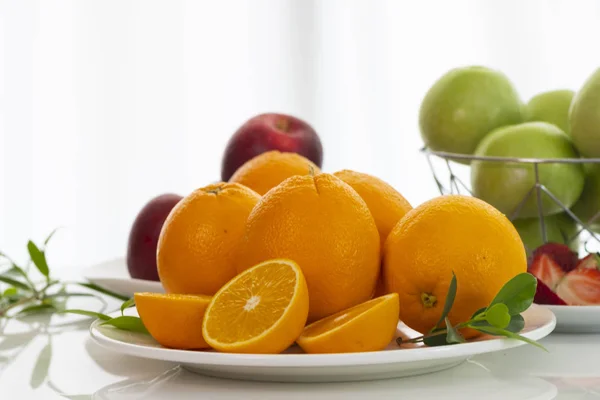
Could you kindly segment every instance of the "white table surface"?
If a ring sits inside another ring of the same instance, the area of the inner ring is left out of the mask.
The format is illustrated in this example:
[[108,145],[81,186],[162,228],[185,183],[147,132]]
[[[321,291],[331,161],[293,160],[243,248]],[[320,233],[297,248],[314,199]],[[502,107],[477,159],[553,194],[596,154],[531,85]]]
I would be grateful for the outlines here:
[[[554,334],[542,340],[549,354],[531,346],[526,346],[503,352],[476,357],[453,369],[421,376],[399,379],[364,382],[328,384],[279,384],[236,381],[205,377],[186,371],[171,363],[146,360],[110,352],[93,343],[87,331],[91,320],[84,317],[70,315],[66,316],[39,316],[20,321],[15,320],[0,324],[0,399],[128,399],[308,399],[437,399],[535,400],[552,399],[600,399],[600,335],[566,335]],[[101,306],[97,300],[79,299],[72,307],[100,310]],[[117,309],[120,303],[107,298],[106,310]]]

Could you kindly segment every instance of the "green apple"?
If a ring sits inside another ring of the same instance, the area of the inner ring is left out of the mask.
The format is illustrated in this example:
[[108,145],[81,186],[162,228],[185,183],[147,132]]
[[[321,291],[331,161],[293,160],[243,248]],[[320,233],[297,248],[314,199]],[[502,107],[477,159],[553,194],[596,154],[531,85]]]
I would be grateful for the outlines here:
[[569,114],[570,132],[574,145],[583,156],[588,157],[600,157],[600,69],[598,69],[587,80],[573,99]]
[[[584,164],[585,178],[585,182],[582,194],[577,202],[573,207],[572,210],[575,214],[582,222],[586,223],[594,217],[596,213],[600,212],[600,164]],[[597,232],[600,232],[600,218],[596,218],[591,224],[590,228]]]
[[453,69],[440,78],[428,91],[421,105],[419,119],[421,135],[427,147],[433,150],[465,154],[473,154],[479,142],[492,130],[499,127],[523,122],[523,105],[517,92],[506,76],[500,72],[484,67],[473,66]]
[[526,106],[525,117],[527,121],[540,121],[552,123],[562,129],[565,133],[569,133],[569,109],[575,93],[571,90],[555,90],[541,93],[531,98]]
[[[575,221],[566,213],[561,213],[545,217],[544,218],[547,242],[564,243],[578,233],[578,227]],[[540,218],[526,218],[513,221],[513,224],[517,230],[526,248],[531,251],[544,244],[541,232]],[[575,238],[567,244],[575,252],[579,252],[579,239]]]
[[[480,144],[474,153],[478,156],[489,156],[531,158],[576,158],[578,155],[568,135],[554,125],[544,122],[528,122],[521,124],[500,128],[490,133]],[[535,174],[533,164],[480,161],[473,161],[471,171],[471,182],[474,195],[489,203],[507,215],[512,216],[521,202],[535,185]],[[539,181],[568,208],[574,204],[582,193],[584,182],[584,173],[581,164],[539,163]],[[517,218],[529,218],[538,216],[537,198],[535,190],[520,210]],[[543,192],[541,197],[543,215],[549,215],[561,212],[562,208]]]

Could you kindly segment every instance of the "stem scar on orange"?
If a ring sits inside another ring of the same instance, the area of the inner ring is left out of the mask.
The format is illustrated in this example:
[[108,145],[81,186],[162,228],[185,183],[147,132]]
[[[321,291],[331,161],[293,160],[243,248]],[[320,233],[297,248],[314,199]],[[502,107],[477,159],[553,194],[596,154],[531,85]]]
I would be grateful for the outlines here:
[[[475,311],[488,305],[504,284],[519,273],[526,272],[527,264],[525,249],[514,226],[502,213],[483,201],[472,197],[456,195],[446,195],[427,201],[406,214],[394,228],[385,243],[383,261],[383,279],[387,291],[398,293],[400,300],[400,319],[413,329],[422,333],[428,332],[440,318],[453,273],[456,274],[458,286],[453,308],[449,314],[450,321],[458,323],[468,320]],[[467,337],[474,336],[476,332],[463,332]]]

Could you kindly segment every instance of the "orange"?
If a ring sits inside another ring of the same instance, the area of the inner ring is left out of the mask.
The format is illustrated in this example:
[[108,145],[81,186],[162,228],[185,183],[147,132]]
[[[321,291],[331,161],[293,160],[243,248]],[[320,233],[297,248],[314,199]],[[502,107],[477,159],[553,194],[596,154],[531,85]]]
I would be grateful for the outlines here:
[[184,295],[177,294],[143,293],[135,293],[134,297],[137,310],[144,325],[155,340],[163,346],[176,349],[201,349],[209,347],[202,335],[202,324],[205,311],[211,299],[209,296]]
[[322,173],[315,176],[308,175],[291,177],[269,192],[262,198],[249,216],[244,238],[241,243],[237,263],[238,271],[242,271],[259,262],[273,258],[289,258],[298,263],[307,280],[310,297],[309,321],[314,321],[368,300],[373,293],[380,267],[380,248],[379,237],[375,223],[365,203],[352,188],[331,174]]
[[334,173],[334,175],[352,187],[361,197],[367,205],[375,221],[380,237],[382,249],[388,235],[397,223],[412,207],[408,201],[397,191],[393,187],[377,177],[362,173],[349,170],[343,170]]
[[[383,251],[385,240],[398,221],[412,208],[411,204],[397,191],[393,187],[377,177],[362,173],[349,170],[342,170],[333,174],[342,180],[353,188],[361,197],[367,205],[375,221],[379,233],[381,245],[381,250]],[[374,297],[378,297],[386,293],[381,277],[377,284]]]
[[307,158],[295,153],[281,152],[275,150],[263,153],[251,159],[241,166],[228,181],[240,183],[252,189],[261,195],[263,195],[289,177],[297,175],[307,175],[313,171],[316,173],[320,172],[320,168]]
[[[410,327],[422,333],[428,332],[440,318],[453,273],[457,275],[457,293],[449,318],[453,325],[467,321],[476,310],[487,307],[504,284],[519,273],[526,272],[527,266],[525,250],[518,234],[511,222],[500,212],[484,201],[471,197],[456,195],[448,195],[435,198],[422,204],[406,214],[391,232],[385,244],[383,264],[383,277],[387,291],[398,293],[401,305],[400,318]],[[475,332],[464,332],[469,337]]]
[[217,183],[197,190],[180,201],[173,209],[164,223],[157,246],[157,263],[160,280],[168,293],[212,295],[236,274],[234,263],[235,253],[243,233],[248,215],[261,196],[246,187],[235,183]]
[[220,289],[210,303],[205,313],[203,325],[203,334],[206,340],[214,349],[224,352],[269,354],[281,352],[291,346],[300,334],[306,322],[308,313],[308,291],[305,279],[301,270],[294,261],[282,259],[273,259],[257,265],[237,276]]
[[298,345],[307,353],[340,353],[377,351],[385,349],[395,336],[398,321],[399,305],[398,295],[393,293],[388,295],[374,299],[340,312],[308,325],[297,340]]

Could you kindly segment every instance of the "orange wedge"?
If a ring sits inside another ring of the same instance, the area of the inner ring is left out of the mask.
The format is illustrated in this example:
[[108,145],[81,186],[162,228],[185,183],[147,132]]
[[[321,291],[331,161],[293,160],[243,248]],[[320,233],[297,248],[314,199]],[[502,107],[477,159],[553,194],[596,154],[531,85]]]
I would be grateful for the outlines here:
[[293,344],[302,331],[308,317],[308,291],[305,279],[298,265],[294,261],[283,259],[273,259],[254,266],[238,275],[222,287],[213,297],[205,313],[203,327],[203,335],[208,344],[215,349],[224,352],[273,354],[281,352]]
[[143,323],[153,338],[163,346],[176,349],[201,349],[209,347],[202,335],[202,324],[205,311],[211,300],[211,296],[172,294],[148,293],[135,293],[134,298],[137,310]]
[[397,293],[393,293],[373,299],[315,322],[307,326],[297,340],[298,345],[307,353],[342,353],[376,351],[383,350],[394,338],[396,331],[399,312],[399,299]]

